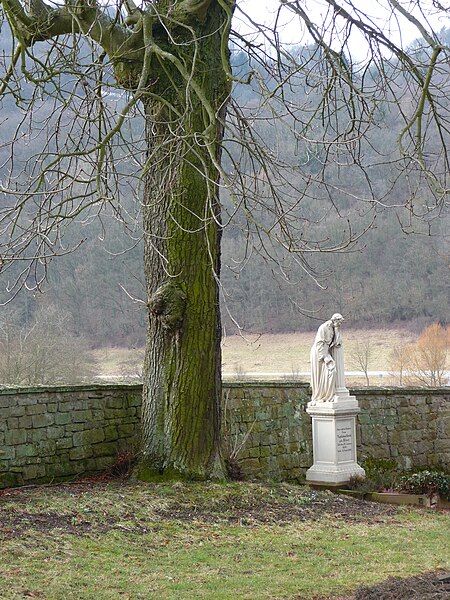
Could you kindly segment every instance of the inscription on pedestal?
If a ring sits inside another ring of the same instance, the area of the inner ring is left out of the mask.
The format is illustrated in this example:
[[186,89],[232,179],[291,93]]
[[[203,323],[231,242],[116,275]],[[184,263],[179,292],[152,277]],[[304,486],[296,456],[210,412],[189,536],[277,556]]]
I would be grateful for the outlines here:
[[352,423],[345,421],[347,422],[336,423],[336,441],[338,460],[353,460],[353,430]]

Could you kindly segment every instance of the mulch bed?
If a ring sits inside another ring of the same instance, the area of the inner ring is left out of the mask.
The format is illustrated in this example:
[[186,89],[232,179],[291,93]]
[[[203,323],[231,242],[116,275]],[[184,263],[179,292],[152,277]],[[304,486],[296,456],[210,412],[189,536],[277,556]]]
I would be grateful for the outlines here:
[[75,535],[81,535],[94,531],[100,533],[108,531],[111,527],[80,520],[78,515],[74,513],[66,514],[61,514],[53,512],[47,512],[33,513],[17,510],[5,510],[0,508],[0,538],[8,538],[19,537],[31,529],[38,532],[45,533],[56,530]]
[[[32,501],[34,494],[50,489],[57,494],[64,493],[72,497],[95,494],[107,489],[108,484],[114,484],[122,489],[128,483],[109,477],[96,478],[92,477],[75,483],[66,483],[18,488],[9,488],[0,490],[0,540],[22,537],[33,531],[45,534],[50,533],[62,533],[83,536],[90,534],[100,534],[115,530],[141,534],[148,533],[151,528],[144,525],[137,520],[130,526],[125,527],[121,524],[122,520],[133,520],[133,516],[124,512],[118,519],[102,514],[100,520],[96,513],[84,516],[75,511],[60,513],[54,511],[32,512],[25,510],[23,506]],[[6,509],[2,504],[2,500],[7,501],[9,505]]]
[[[377,585],[371,586],[361,586],[352,595],[326,597],[318,597],[314,600],[449,600],[450,596],[450,574],[442,571],[438,571],[408,578],[401,578],[391,577]],[[304,600],[301,596],[297,596],[294,600]]]
[[190,502],[183,502],[182,495],[164,507],[156,510],[156,514],[162,519],[184,521],[223,522],[247,526],[263,524],[273,524],[284,525],[297,521],[306,521],[317,520],[324,517],[332,519],[342,519],[348,522],[354,522],[377,523],[397,513],[394,507],[346,497],[328,492],[305,491],[298,499],[289,497],[288,491],[283,499],[283,491],[279,490],[276,497],[260,495],[248,498],[230,493],[219,502],[212,505],[207,502],[199,502],[194,505]]
[[449,600],[450,596],[450,581],[444,581],[440,579],[445,575],[442,573],[431,573],[406,579],[390,578],[386,581],[376,586],[359,588],[351,598],[351,600]]

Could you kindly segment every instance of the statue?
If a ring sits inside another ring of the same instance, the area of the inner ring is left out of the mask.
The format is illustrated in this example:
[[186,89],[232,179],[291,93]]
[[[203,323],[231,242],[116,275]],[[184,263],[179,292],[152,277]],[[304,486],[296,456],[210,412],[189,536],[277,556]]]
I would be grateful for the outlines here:
[[343,347],[340,326],[344,319],[341,314],[337,313],[319,327],[311,351],[311,374],[312,400],[308,404],[306,411],[312,418],[313,457],[315,461],[306,474],[306,480],[312,483],[334,487],[347,483],[354,477],[365,477],[365,471],[357,464],[356,431],[356,416],[360,410],[355,396],[351,396],[345,385]]
[[334,402],[337,391],[342,395],[348,395],[348,391],[344,382],[344,371],[342,349],[342,339],[340,330],[340,326],[344,319],[341,314],[335,313],[331,318],[319,327],[310,353],[311,365],[311,378],[312,396],[311,405],[323,402]]

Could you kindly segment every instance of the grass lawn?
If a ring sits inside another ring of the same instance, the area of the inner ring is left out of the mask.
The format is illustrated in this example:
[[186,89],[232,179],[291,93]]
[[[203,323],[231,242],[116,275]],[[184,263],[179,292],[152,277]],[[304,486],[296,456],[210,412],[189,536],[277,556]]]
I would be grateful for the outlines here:
[[111,481],[80,483],[20,490],[4,490],[0,496],[0,596],[2,600],[25,598],[66,599],[117,599],[164,598],[261,599],[342,597],[361,585],[378,583],[391,576],[405,577],[449,567],[449,516],[443,513],[375,504],[286,484],[268,485],[245,483],[215,484],[151,484]]

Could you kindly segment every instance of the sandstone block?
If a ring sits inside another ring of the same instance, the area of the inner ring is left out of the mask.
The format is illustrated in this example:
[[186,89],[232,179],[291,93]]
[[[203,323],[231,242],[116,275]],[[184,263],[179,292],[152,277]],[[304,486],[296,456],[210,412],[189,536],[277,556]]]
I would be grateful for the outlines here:
[[32,420],[34,429],[35,428],[48,427],[48,426],[53,424],[54,422],[54,416],[55,415],[46,413],[44,414],[39,414],[33,415]]

